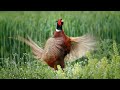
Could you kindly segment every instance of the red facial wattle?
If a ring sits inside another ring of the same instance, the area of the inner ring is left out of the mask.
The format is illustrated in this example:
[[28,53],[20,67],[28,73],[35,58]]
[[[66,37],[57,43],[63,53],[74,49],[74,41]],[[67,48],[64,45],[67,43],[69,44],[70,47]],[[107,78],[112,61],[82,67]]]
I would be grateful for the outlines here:
[[60,20],[59,18],[58,23],[59,26],[63,25],[63,22],[61,18]]

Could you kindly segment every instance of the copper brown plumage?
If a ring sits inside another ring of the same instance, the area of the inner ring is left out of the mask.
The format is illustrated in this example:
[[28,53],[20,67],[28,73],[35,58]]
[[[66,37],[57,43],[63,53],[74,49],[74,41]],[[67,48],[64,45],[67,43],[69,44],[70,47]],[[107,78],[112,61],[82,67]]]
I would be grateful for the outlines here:
[[60,65],[62,69],[63,67],[64,69],[65,65],[64,61],[74,61],[79,58],[85,55],[87,51],[94,50],[95,46],[95,41],[93,37],[89,35],[85,35],[80,37],[70,37],[65,34],[63,28],[62,30],[63,20],[61,19],[60,18],[57,22],[57,27],[55,32],[54,33],[53,37],[49,38],[46,42],[44,49],[43,49],[37,45],[33,40],[28,37],[28,39],[22,38],[23,37],[18,37],[17,39],[24,42],[31,47],[32,51],[35,56],[35,58],[39,59],[43,61],[48,64],[48,65],[56,70],[57,70],[57,65]]

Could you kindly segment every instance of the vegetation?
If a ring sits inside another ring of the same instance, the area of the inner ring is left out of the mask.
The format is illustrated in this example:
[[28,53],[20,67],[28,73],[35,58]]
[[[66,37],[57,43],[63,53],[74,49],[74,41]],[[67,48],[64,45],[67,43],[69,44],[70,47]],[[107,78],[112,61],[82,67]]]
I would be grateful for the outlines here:
[[[119,28],[120,18],[120,12],[118,11],[64,11],[50,11],[30,12],[26,11],[16,12],[9,11],[11,12],[0,12],[0,78],[9,79],[7,78],[14,79],[12,78],[29,79],[33,78],[42,79],[95,79],[115,79],[120,78],[120,32]],[[88,52],[85,57],[83,57],[71,63],[65,62],[66,64],[64,71],[58,66],[59,70],[57,71],[54,70],[48,66],[49,65],[44,64],[39,60],[34,59],[34,58],[30,49],[30,47],[23,43],[16,40],[11,39],[8,37],[14,37],[19,35],[25,37],[27,37],[27,35],[33,39],[38,45],[44,48],[45,41],[50,37],[52,37],[54,31],[55,31],[56,27],[56,23],[55,21],[61,17],[64,21],[63,29],[68,36],[80,36],[89,33],[93,34],[97,39],[97,45],[98,43],[96,50],[93,52]]]

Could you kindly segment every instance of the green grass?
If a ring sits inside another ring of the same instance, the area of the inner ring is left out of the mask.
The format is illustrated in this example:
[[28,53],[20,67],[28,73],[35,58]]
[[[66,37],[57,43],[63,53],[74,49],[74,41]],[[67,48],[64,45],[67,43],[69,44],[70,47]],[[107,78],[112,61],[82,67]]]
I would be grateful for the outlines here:
[[[112,78],[112,79],[116,78],[120,78],[120,67],[119,69],[120,63],[120,28],[119,23],[120,25],[120,12],[118,11],[68,11],[70,12],[64,11],[51,11],[29,12],[25,11],[17,12],[13,12],[9,11],[11,12],[0,12],[0,78],[38,78],[42,79],[53,78],[57,79],[62,78],[72,79],[75,78]],[[70,63],[66,62],[66,66],[64,72],[63,72],[60,67],[58,71],[54,71],[53,69],[48,66],[43,64],[39,61],[33,58],[32,53],[29,47],[23,43],[20,42],[12,39],[7,38],[10,37],[16,36],[18,35],[26,37],[27,35],[31,37],[39,46],[44,47],[44,45],[47,39],[52,36],[56,28],[56,23],[55,21],[60,18],[64,19],[64,24],[63,28],[65,32],[68,36],[79,36],[83,35],[87,33],[91,33],[98,38],[98,43],[97,50],[94,52],[88,53],[88,56],[79,59],[74,62]]]

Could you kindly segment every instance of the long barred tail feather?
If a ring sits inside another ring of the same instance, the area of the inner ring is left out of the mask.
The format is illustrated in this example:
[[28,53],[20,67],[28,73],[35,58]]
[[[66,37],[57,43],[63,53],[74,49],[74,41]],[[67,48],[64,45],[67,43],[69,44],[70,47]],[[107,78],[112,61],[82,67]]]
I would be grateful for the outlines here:
[[23,42],[30,46],[32,49],[32,51],[36,59],[41,59],[42,55],[42,54],[44,50],[40,47],[29,37],[27,38],[29,39],[26,39],[20,36],[16,36],[18,37],[10,37],[8,38],[12,38]]

